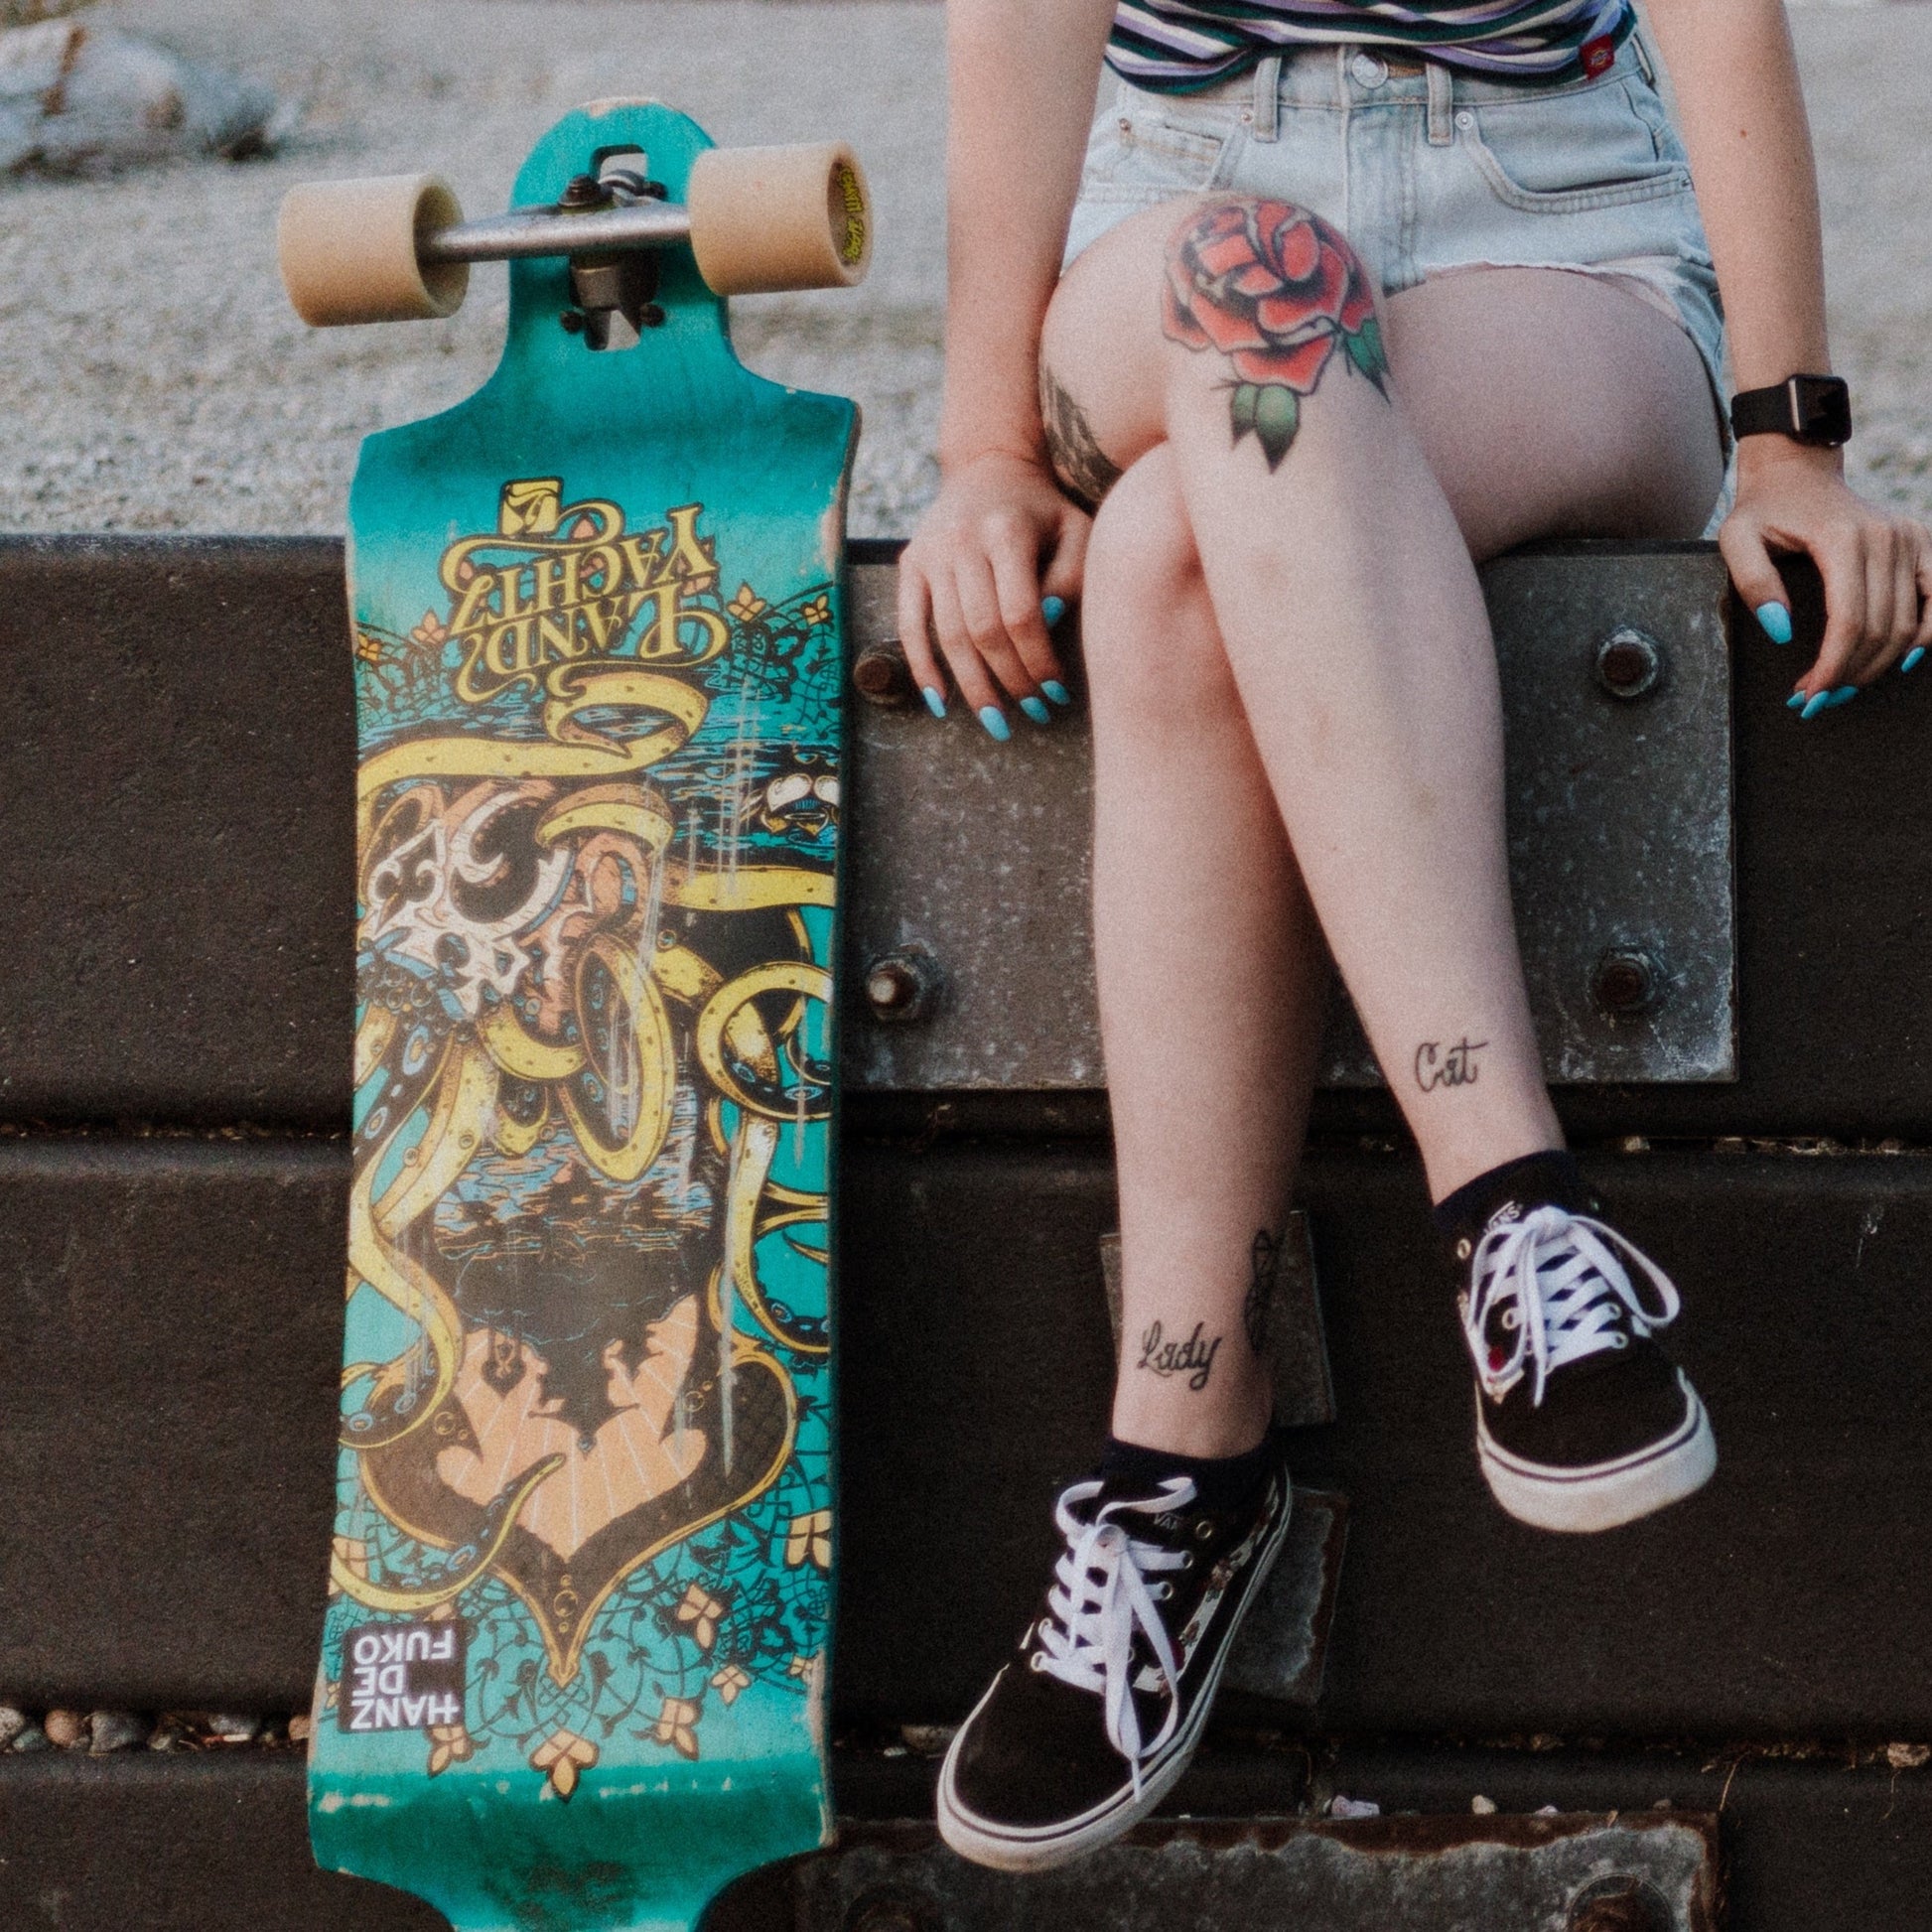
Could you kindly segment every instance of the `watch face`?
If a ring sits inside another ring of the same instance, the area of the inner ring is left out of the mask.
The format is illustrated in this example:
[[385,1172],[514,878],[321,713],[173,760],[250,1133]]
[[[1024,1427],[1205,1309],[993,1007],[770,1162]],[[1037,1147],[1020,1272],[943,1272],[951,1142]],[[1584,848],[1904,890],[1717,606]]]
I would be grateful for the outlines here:
[[1803,442],[1828,446],[1839,446],[1850,440],[1852,428],[1848,386],[1842,378],[1799,375],[1792,378],[1791,387],[1798,436]]

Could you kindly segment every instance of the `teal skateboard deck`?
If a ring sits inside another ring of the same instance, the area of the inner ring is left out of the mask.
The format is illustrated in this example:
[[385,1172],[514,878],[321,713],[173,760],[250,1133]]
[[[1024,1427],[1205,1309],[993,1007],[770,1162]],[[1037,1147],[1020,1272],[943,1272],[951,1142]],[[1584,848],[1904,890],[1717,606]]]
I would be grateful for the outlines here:
[[[620,1932],[691,1927],[734,1876],[829,1842],[826,1735],[834,1549],[831,1186],[845,496],[857,417],[849,401],[793,392],[744,370],[688,246],[659,246],[635,345],[599,347],[562,255],[513,261],[507,346],[494,376],[455,410],[366,440],[349,497],[349,579],[359,739],[354,1139],[336,1525],[308,1787],[318,1862],[422,1895],[465,1932]],[[674,207],[708,139],[691,120],[652,103],[573,113],[540,142],[517,180],[516,204],[554,204],[616,151]]]

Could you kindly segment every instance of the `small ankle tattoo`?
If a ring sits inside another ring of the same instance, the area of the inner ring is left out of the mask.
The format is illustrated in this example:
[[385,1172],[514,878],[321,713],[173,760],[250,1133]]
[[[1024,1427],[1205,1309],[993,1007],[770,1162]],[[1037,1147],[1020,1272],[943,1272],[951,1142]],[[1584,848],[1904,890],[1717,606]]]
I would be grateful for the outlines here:
[[1243,1304],[1243,1325],[1253,1354],[1259,1359],[1266,1351],[1270,1306],[1274,1293],[1282,1256],[1283,1236],[1262,1227],[1256,1231],[1251,1246],[1251,1279]]
[[1446,1047],[1439,1041],[1423,1041],[1416,1050],[1413,1066],[1417,1085],[1424,1093],[1475,1084],[1480,1071],[1475,1056],[1489,1044],[1488,1040],[1472,1041],[1465,1035],[1461,1039]]
[[1222,1337],[1203,1338],[1204,1322],[1197,1321],[1185,1341],[1167,1338],[1162,1321],[1156,1319],[1143,1331],[1138,1369],[1148,1371],[1165,1380],[1178,1375],[1187,1377],[1186,1385],[1190,1391],[1198,1392],[1206,1388]]

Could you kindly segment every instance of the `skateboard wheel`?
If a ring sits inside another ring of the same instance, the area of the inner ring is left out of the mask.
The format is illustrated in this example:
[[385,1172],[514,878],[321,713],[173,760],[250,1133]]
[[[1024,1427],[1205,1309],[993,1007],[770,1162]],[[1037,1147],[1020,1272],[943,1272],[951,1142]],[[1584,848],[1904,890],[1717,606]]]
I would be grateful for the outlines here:
[[438,176],[415,175],[307,184],[293,188],[283,200],[278,222],[278,255],[290,302],[304,321],[316,327],[448,317],[460,306],[468,289],[468,263],[422,264],[417,251],[420,235],[462,221],[462,212],[454,192]]
[[706,150],[693,164],[687,190],[692,246],[701,275],[713,292],[722,296],[855,285],[869,267],[872,238],[871,205],[863,172],[853,151],[844,143]]

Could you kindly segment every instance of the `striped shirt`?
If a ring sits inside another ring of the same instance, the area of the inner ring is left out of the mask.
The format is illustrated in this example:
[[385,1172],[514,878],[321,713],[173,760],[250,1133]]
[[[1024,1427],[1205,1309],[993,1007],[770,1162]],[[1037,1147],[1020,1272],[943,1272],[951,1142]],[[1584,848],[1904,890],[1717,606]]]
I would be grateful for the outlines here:
[[1106,57],[1113,70],[1136,87],[1158,92],[1189,92],[1250,69],[1269,53],[1314,44],[1361,43],[1406,48],[1437,62],[1498,79],[1548,85],[1603,69],[1637,24],[1628,0],[1120,0]]

